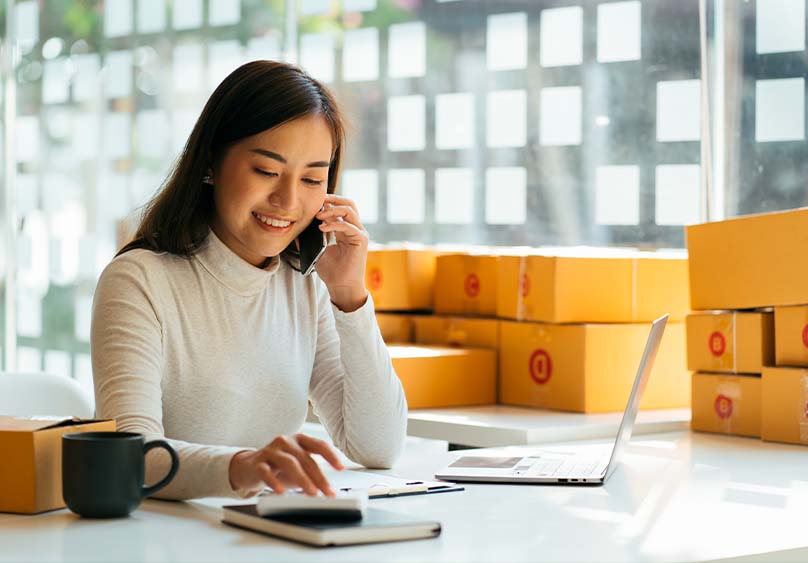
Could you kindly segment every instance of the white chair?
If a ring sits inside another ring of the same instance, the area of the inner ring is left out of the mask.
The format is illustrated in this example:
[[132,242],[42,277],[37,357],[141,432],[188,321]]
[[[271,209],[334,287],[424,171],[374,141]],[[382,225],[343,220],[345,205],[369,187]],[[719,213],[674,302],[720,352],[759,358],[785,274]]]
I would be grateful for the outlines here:
[[25,416],[39,415],[60,416],[73,416],[91,419],[94,415],[94,402],[75,380],[62,376],[46,373],[18,373],[0,372],[0,415]]

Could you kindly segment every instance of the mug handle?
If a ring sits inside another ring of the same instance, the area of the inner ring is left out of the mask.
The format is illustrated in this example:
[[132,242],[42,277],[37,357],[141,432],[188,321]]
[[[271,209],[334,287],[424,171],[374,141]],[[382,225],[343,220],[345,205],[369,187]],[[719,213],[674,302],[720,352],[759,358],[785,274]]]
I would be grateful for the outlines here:
[[143,450],[145,456],[151,449],[158,448],[164,448],[170,455],[172,464],[168,473],[164,478],[154,485],[147,487],[142,487],[141,496],[143,498],[150,496],[166,486],[173,478],[176,474],[179,468],[179,457],[175,450],[164,440],[155,440],[145,444]]

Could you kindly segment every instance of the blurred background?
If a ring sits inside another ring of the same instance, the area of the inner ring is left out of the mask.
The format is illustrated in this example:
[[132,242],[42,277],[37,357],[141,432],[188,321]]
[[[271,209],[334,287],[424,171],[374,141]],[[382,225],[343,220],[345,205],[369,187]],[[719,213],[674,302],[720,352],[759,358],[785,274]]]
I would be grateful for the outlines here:
[[89,339],[92,296],[99,274],[135,227],[142,207],[166,177],[209,94],[230,71],[250,59],[277,59],[297,63],[334,90],[352,125],[340,191],[356,200],[373,240],[510,245],[574,245],[684,248],[684,225],[742,214],[798,207],[806,202],[805,85],[805,0],[43,0],[1,0],[2,55],[1,179],[2,359],[4,370],[47,371],[76,379],[92,391]]

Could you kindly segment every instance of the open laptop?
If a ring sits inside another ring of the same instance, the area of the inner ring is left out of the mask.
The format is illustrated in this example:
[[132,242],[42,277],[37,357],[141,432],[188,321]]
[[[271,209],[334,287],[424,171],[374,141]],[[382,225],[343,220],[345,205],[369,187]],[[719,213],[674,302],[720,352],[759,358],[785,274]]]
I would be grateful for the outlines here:
[[602,485],[618,465],[621,452],[630,439],[640,403],[654,363],[668,318],[667,314],[653,322],[645,348],[611,454],[595,457],[584,452],[567,451],[536,451],[527,456],[494,457],[490,456],[463,456],[436,474],[436,478],[454,481],[567,484],[578,485]]

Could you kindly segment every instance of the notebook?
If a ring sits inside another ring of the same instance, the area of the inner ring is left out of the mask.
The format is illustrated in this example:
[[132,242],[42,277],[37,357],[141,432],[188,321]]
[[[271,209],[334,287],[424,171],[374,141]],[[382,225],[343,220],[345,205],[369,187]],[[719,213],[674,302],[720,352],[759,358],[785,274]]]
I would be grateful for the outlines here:
[[352,521],[323,519],[299,516],[284,516],[262,517],[258,515],[255,503],[245,505],[232,505],[223,507],[223,522],[235,526],[307,544],[319,546],[335,546],[408,540],[437,537],[441,532],[440,522],[423,520],[408,516],[369,507],[364,518]]

